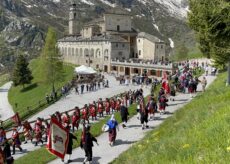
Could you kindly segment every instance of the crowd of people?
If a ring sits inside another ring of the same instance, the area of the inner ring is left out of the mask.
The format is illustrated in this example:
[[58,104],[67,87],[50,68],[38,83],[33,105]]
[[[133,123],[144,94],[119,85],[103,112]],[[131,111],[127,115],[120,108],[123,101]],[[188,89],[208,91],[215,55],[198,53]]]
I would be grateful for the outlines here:
[[[88,83],[86,83],[76,84],[74,88],[75,88],[76,95],[77,94],[82,94],[86,92],[92,92],[102,88],[108,88],[109,86],[109,81],[105,79],[101,81],[92,81]],[[80,88],[80,93],[79,91]]]
[[[196,91],[198,83],[201,83],[204,92],[207,82],[205,77],[201,80],[194,76],[192,71],[187,62],[184,66],[183,72],[178,70],[174,76],[170,77],[171,80],[169,85],[169,76],[162,80],[162,86],[159,91],[158,95],[154,95],[154,91],[159,81],[154,80],[149,82],[152,85],[151,94],[145,101],[142,89],[126,92],[116,97],[107,98],[103,101],[100,97],[97,102],[94,101],[88,104],[85,104],[82,109],[76,106],[71,112],[67,111],[63,113],[55,112],[51,117],[56,119],[61,124],[69,131],[69,143],[67,149],[68,161],[66,162],[70,163],[71,159],[73,140],[78,140],[77,139],[72,132],[79,129],[80,125],[83,125],[81,138],[79,139],[82,147],[85,152],[85,156],[84,163],[88,161],[92,163],[92,151],[93,141],[97,143],[97,139],[90,134],[90,124],[91,122],[110,115],[111,117],[102,129],[104,131],[108,131],[109,145],[113,146],[116,141],[118,126],[118,121],[116,121],[114,113],[119,112],[122,122],[122,127],[126,129],[129,113],[129,106],[135,103],[137,112],[137,119],[139,119],[142,126],[142,130],[149,128],[148,122],[155,119],[155,113],[165,114],[169,99],[170,96],[175,96],[177,91],[193,94]],[[22,124],[24,140],[24,144],[26,144],[30,141],[36,146],[45,142],[47,142],[50,126],[50,122],[41,118],[37,118],[36,122],[33,125],[26,120]],[[0,148],[0,153],[4,154],[6,160],[10,164],[13,160],[12,154],[13,156],[15,153],[15,149],[18,147],[19,151],[23,151],[21,144],[21,138],[18,131],[18,127],[14,127],[12,133],[11,140],[7,139],[5,130],[1,127],[0,130],[0,143],[3,149]],[[97,86],[99,90],[101,84],[95,85],[93,82],[93,86],[86,84],[86,91],[93,91]],[[106,80],[103,87],[108,86],[108,82]],[[11,154],[10,144],[12,147],[12,152]],[[84,90],[83,86],[83,89],[82,94]]]

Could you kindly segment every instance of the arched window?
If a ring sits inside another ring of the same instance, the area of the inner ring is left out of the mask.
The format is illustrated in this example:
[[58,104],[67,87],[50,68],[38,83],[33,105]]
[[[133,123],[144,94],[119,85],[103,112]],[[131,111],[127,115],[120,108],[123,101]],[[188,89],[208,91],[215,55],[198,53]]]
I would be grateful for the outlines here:
[[108,56],[108,50],[107,48],[104,52],[104,61],[108,61],[109,57]]
[[67,48],[65,46],[64,51],[64,55],[67,56]]
[[105,49],[104,52],[104,56],[108,56],[108,49]]
[[80,55],[82,58],[83,55],[83,51],[81,47],[80,49]]
[[68,56],[71,56],[71,48],[69,46],[68,51]]
[[74,48],[72,48],[72,56],[76,55],[75,54]]
[[76,48],[75,51],[75,55],[78,56],[78,48]]
[[84,56],[87,57],[89,56],[89,51],[86,47],[86,49],[84,49]]
[[96,56],[95,54],[96,58],[100,58],[101,54],[100,49],[97,49],[96,52]]
[[64,55],[65,55],[64,48],[63,46],[61,49],[61,54]]
[[94,50],[93,47],[90,51],[90,57],[94,57]]

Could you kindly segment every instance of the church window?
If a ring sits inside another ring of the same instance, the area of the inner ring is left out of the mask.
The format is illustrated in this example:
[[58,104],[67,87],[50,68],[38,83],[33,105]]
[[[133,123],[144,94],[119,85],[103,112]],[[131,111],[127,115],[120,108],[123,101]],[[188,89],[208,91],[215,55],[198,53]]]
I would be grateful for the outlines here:
[[161,45],[161,49],[163,49],[163,45]]
[[138,42],[140,42],[140,39],[138,39]]
[[68,48],[68,55],[71,56],[71,48]]
[[75,54],[77,57],[78,53],[78,48],[76,48],[75,50]]
[[74,56],[75,55],[74,48],[72,48],[72,56]]
[[67,55],[67,48],[65,46],[65,49],[64,52],[65,50],[64,54]]
[[158,45],[156,47],[158,50]]
[[125,46],[125,44],[122,44],[123,49]]
[[120,56],[122,56],[123,53],[121,51],[117,54]]
[[116,43],[116,47],[118,47],[118,43]]
[[74,20],[76,18],[77,14],[75,12],[74,15]]
[[80,52],[80,56],[82,56],[83,51],[81,47]]
[[141,50],[139,50],[139,57],[141,54]]
[[117,31],[120,31],[120,25],[117,25]]

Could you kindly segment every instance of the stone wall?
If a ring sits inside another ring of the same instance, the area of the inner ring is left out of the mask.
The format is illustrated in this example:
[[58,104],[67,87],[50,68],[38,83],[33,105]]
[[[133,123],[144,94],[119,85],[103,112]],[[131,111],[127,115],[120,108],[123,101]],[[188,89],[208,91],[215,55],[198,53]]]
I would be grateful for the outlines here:
[[105,20],[105,30],[108,31],[131,31],[131,17],[128,15],[117,15],[109,14],[105,14],[104,18]]

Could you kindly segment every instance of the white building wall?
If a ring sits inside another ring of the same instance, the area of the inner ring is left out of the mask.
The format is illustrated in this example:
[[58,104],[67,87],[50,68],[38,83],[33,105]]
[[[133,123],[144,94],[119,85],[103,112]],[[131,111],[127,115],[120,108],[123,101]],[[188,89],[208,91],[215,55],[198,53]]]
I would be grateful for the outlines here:
[[155,46],[155,53],[156,59],[154,59],[158,61],[161,60],[165,60],[166,56],[165,49],[165,44],[163,43],[156,43]]
[[98,68],[103,69],[105,64],[106,66],[107,64],[108,68],[110,67],[111,55],[111,43],[106,41],[107,42],[58,42],[58,46],[64,60],[66,62],[78,65],[89,65],[88,60],[89,62],[89,58],[92,62],[90,65],[91,66],[95,68]]
[[144,51],[144,38],[138,38],[138,36],[136,40],[138,41],[136,41],[137,45],[137,50],[136,48],[137,52],[138,55],[137,55],[139,59],[143,59],[144,55],[143,57]]
[[118,31],[118,25],[119,27],[119,31],[131,31],[131,17],[127,15],[119,15],[105,14],[104,18],[105,20],[105,31]]

